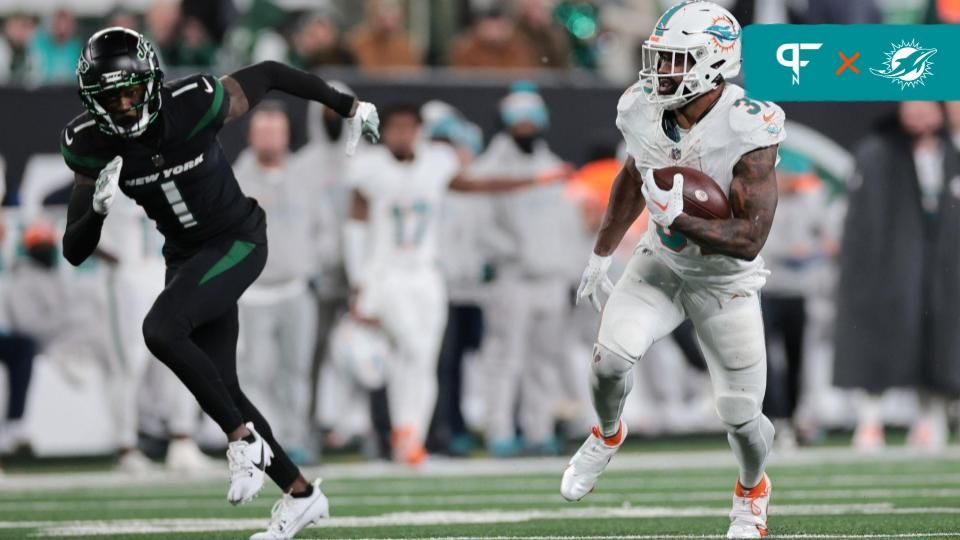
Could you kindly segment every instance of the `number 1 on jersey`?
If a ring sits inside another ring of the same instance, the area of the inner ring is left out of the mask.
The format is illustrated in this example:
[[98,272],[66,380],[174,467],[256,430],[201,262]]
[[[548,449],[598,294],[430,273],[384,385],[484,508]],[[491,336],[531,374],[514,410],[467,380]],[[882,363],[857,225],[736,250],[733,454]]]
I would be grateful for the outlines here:
[[186,229],[197,225],[197,222],[183,200],[182,195],[173,180],[160,184],[173,211],[177,216],[182,226]]

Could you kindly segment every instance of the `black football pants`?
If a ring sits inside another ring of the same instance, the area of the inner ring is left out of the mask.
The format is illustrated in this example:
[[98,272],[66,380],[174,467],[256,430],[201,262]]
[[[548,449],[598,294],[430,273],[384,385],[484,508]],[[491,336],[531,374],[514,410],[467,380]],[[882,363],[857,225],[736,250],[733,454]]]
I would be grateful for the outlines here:
[[267,246],[234,239],[217,240],[186,258],[167,262],[166,285],[144,320],[143,331],[146,345],[153,354],[171,369],[192,393],[204,411],[217,422],[225,433],[230,433],[246,422],[251,422],[274,452],[272,463],[265,471],[282,490],[286,490],[299,475],[299,471],[276,440],[266,420],[240,389],[236,366],[236,355],[239,327],[237,300],[263,270],[267,257]]

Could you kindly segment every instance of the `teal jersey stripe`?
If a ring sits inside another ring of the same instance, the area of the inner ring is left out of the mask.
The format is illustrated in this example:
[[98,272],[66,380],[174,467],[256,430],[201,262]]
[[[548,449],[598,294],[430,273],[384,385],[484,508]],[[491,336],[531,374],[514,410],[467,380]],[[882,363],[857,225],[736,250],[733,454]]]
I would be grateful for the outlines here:
[[666,29],[666,25],[670,18],[678,11],[685,6],[689,2],[682,2],[672,7],[666,11],[657,23],[655,30],[654,35],[658,36],[662,36]]

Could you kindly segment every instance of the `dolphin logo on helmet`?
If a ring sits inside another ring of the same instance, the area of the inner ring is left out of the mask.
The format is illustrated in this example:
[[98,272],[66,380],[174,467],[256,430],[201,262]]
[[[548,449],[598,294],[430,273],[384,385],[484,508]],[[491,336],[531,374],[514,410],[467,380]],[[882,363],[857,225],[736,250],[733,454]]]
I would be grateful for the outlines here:
[[[639,74],[645,98],[668,109],[676,109],[738,75],[741,64],[742,33],[740,25],[729,11],[711,2],[696,0],[675,5],[666,11],[657,23],[653,33],[642,45],[642,66]],[[681,79],[673,92],[661,93],[659,89],[661,79]],[[659,70],[661,63],[672,61],[675,67],[682,61],[682,70],[661,74]]]

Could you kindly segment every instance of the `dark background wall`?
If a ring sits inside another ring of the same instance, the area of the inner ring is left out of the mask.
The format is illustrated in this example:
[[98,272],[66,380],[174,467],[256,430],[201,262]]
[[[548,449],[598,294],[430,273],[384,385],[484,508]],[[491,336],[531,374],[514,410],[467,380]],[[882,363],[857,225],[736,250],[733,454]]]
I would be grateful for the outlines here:
[[[80,101],[73,87],[47,87],[35,89],[0,88],[0,154],[6,163],[7,204],[16,204],[15,196],[29,155],[40,153],[58,153],[59,132],[66,122],[81,111]],[[578,163],[586,161],[595,147],[616,145],[620,136],[614,124],[617,101],[624,88],[593,83],[564,80],[557,82],[540,82],[541,91],[550,109],[551,127],[547,138],[553,149],[565,159]],[[496,102],[506,93],[509,81],[474,78],[447,77],[427,80],[368,79],[346,76],[342,77],[363,99],[382,106],[395,102],[421,103],[433,99],[446,101],[461,110],[465,116],[480,125],[488,139],[499,127]],[[788,103],[783,105],[789,119],[803,123],[827,135],[843,147],[850,149],[867,133],[878,119],[894,109],[890,103]],[[278,95],[272,97],[287,100],[292,119],[292,143],[295,149],[305,143],[306,136],[306,104],[301,100]],[[225,126],[220,139],[231,160],[245,147],[246,118]]]

